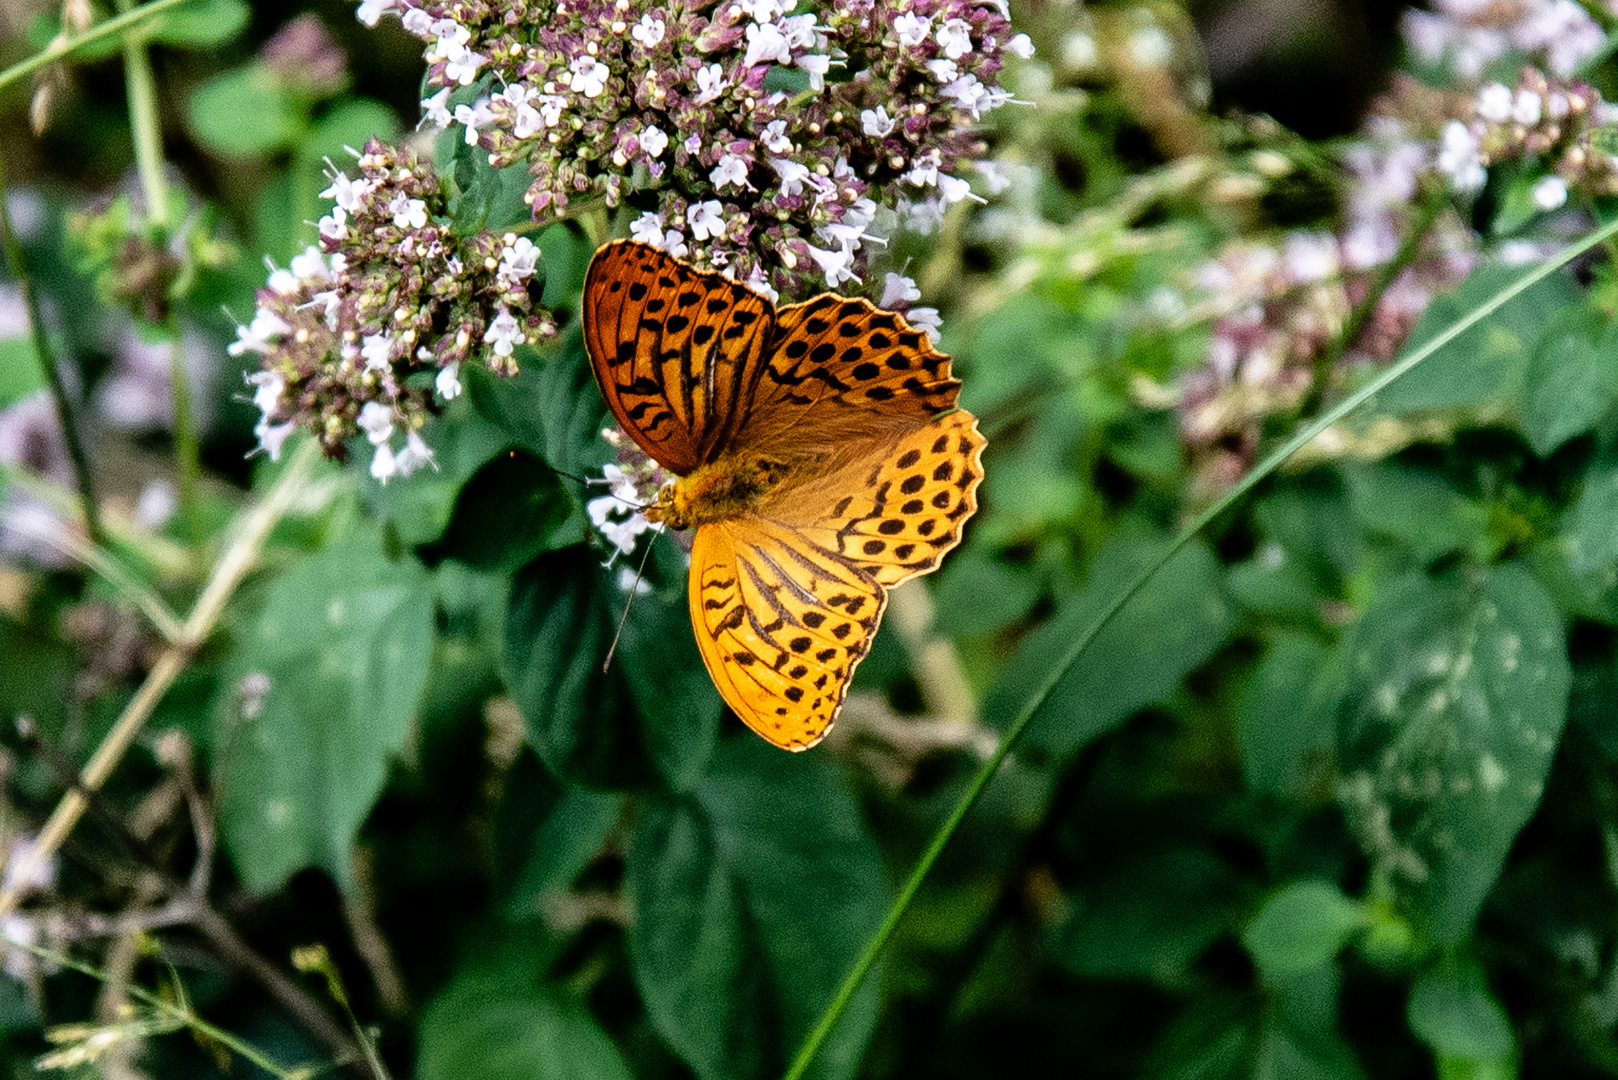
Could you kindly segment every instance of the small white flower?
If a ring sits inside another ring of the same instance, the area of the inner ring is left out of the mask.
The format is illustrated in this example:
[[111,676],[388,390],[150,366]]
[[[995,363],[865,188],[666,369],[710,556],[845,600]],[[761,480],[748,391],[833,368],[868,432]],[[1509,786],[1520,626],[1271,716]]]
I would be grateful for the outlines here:
[[743,63],[750,67],[764,61],[768,61],[785,64],[791,61],[791,50],[787,40],[780,28],[771,23],[762,24],[755,22],[746,27],[746,35],[748,44]]
[[524,343],[524,335],[520,325],[514,316],[502,306],[484,333],[484,343],[489,344],[494,354],[500,357],[508,357],[512,355],[516,345]]
[[419,7],[406,7],[401,16],[401,22],[406,31],[417,37],[425,40],[433,36],[432,27],[434,23],[432,16]]
[[356,18],[367,27],[375,27],[381,16],[394,10],[400,6],[399,0],[362,0],[356,11]]
[[642,149],[653,159],[659,158],[667,148],[669,141],[668,136],[658,127],[654,125],[647,127],[640,135],[639,142]]
[[677,258],[684,258],[688,253],[689,249],[682,232],[672,229],[666,231],[660,241],[653,241],[656,245],[669,254]]
[[954,81],[959,75],[958,67],[953,60],[939,58],[927,62],[926,66],[935,79],[941,83],[948,83]]
[[701,136],[694,132],[692,135],[688,136],[683,145],[688,155],[695,156],[699,155],[702,147]]
[[1135,61],[1142,66],[1150,68],[1162,68],[1174,57],[1174,45],[1167,33],[1159,26],[1153,25],[1141,28],[1133,34],[1127,45]]
[[971,191],[969,182],[965,180],[940,173],[937,178],[937,184],[941,196],[948,205],[967,199],[982,203],[987,201]]
[[406,435],[406,446],[395,456],[395,464],[398,474],[407,477],[424,466],[430,466],[437,472],[438,467],[434,458],[434,453],[425,442],[419,432],[412,430]]
[[780,187],[783,195],[790,197],[800,194],[804,183],[810,179],[811,174],[808,167],[798,162],[786,159],[771,158],[766,161],[776,172],[780,179]]
[[1023,33],[1018,33],[1006,42],[1004,50],[1021,59],[1030,59],[1035,54],[1035,49],[1029,36]]
[[890,271],[885,275],[883,293],[878,306],[885,309],[892,309],[899,305],[907,306],[920,298],[921,293],[914,280],[904,275]]
[[299,255],[293,257],[289,264],[289,269],[300,281],[309,282],[326,281],[331,275],[325,254],[316,246],[310,245]]
[[479,143],[478,128],[494,119],[489,110],[489,102],[485,99],[481,99],[472,105],[456,105],[453,117],[454,121],[463,125],[466,129],[464,139],[466,145],[475,146]]
[[825,49],[828,40],[816,24],[816,17],[812,13],[783,19],[779,24],[788,46],[793,51],[815,49]]
[[894,18],[893,28],[898,38],[899,44],[904,47],[914,47],[923,43],[928,37],[931,27],[931,18],[907,13]]
[[394,430],[394,421],[391,409],[386,405],[376,401],[369,401],[362,407],[356,420],[357,425],[374,445],[385,444],[391,437]]
[[940,339],[941,316],[937,309],[932,307],[916,307],[908,310],[905,314],[906,321],[914,328],[926,332],[932,344],[936,345]]
[[772,22],[787,10],[787,6],[778,0],[741,0],[740,6],[755,22],[762,23]]
[[366,370],[385,372],[390,368],[395,340],[392,336],[385,333],[362,336],[360,352],[364,359]]
[[976,170],[983,179],[983,187],[992,196],[1001,194],[1010,186],[1011,181],[1006,172],[1004,163],[997,161],[979,161],[975,165]]
[[318,221],[318,231],[322,237],[339,242],[347,238],[348,233],[347,220],[347,213],[340,207],[335,207],[331,213]]
[[386,442],[382,442],[377,445],[370,468],[370,475],[384,485],[391,478],[399,473],[396,457],[390,445]]
[[687,223],[695,240],[704,241],[722,236],[725,230],[725,223],[722,216],[723,206],[717,200],[709,200],[689,206],[686,213]]
[[852,270],[853,254],[847,247],[841,247],[834,251],[824,250],[811,245],[806,245],[811,256],[820,268],[829,288],[835,289],[844,281],[859,280]]
[[469,85],[476,80],[478,72],[488,59],[485,55],[470,50],[462,49],[455,57],[446,59],[444,75],[447,80],[462,86]]
[[626,565],[619,568],[616,584],[619,591],[627,593],[633,591],[635,595],[645,595],[650,594],[652,590],[650,584],[636,574]]
[[1564,179],[1556,175],[1547,175],[1537,182],[1532,191],[1533,202],[1543,210],[1549,211],[1557,209],[1566,203],[1568,195],[1568,188]]
[[945,56],[952,60],[957,60],[973,51],[969,23],[960,18],[949,18],[937,30],[935,37]]
[[664,227],[662,217],[654,212],[646,211],[631,223],[630,227],[632,239],[641,242],[656,245],[662,240]]
[[796,58],[796,66],[808,73],[811,91],[821,92],[824,88],[825,77],[831,65],[831,57],[824,55],[807,55]]
[[502,256],[497,272],[497,278],[504,287],[509,288],[526,280],[533,275],[538,265],[542,252],[528,237],[516,237],[508,235],[508,240],[502,251]]
[[1326,280],[1339,273],[1341,266],[1340,245],[1334,235],[1322,232],[1297,232],[1288,235],[1284,245],[1282,258],[1287,279],[1296,284],[1310,284]]
[[664,40],[666,25],[662,20],[647,12],[641,19],[630,31],[631,37],[645,48],[650,49],[655,47]]
[[1533,91],[1524,89],[1518,92],[1512,107],[1511,118],[1517,123],[1527,126],[1538,124],[1542,115],[1542,100],[1539,94]]
[[258,448],[266,453],[272,462],[278,461],[285,441],[297,427],[293,421],[272,425],[267,420],[261,419],[254,429],[254,433],[258,440]]
[[1499,83],[1492,83],[1482,88],[1479,93],[1476,105],[1478,116],[1486,121],[1493,123],[1502,123],[1510,117],[1512,109],[1512,94],[1509,88]]
[[779,292],[768,283],[763,268],[756,263],[743,284],[754,291],[764,296],[773,303],[779,301]]
[[587,98],[599,97],[604,91],[610,72],[606,65],[599,62],[592,56],[584,55],[574,59],[570,65],[571,76],[569,85],[574,92],[583,94]]
[[940,88],[940,95],[954,101],[959,108],[970,112],[974,120],[980,119],[980,112],[992,107],[990,92],[973,74],[966,74],[951,81]]
[[255,387],[252,404],[266,417],[272,415],[279,407],[282,396],[285,390],[285,380],[279,373],[271,371],[260,371],[245,376],[246,383]]
[[1450,121],[1443,130],[1440,149],[1436,163],[1439,170],[1449,176],[1453,185],[1459,192],[1468,193],[1480,190],[1488,178],[1479,156],[1477,139],[1466,125],[1458,121]]
[[786,121],[778,119],[773,121],[766,125],[761,134],[760,141],[766,150],[773,154],[783,154],[790,153],[793,148],[793,144],[786,134]]
[[453,117],[447,106],[452,88],[447,86],[420,102],[424,115],[422,119],[442,131],[452,122]]
[[330,186],[318,194],[322,198],[332,198],[337,207],[349,212],[353,212],[359,209],[362,199],[375,187],[374,181],[363,178],[351,180],[341,171],[332,176]]
[[895,125],[895,119],[889,116],[883,106],[879,105],[874,109],[861,110],[860,117],[864,134],[882,139],[891,133]]
[[698,105],[714,101],[726,88],[728,83],[724,76],[722,67],[715,63],[698,69],[696,76],[698,91],[695,101]]
[[423,228],[427,222],[426,205],[424,200],[407,197],[404,193],[399,193],[390,202],[387,209],[393,216],[393,224],[400,228]]
[[446,401],[452,400],[461,394],[463,388],[458,376],[460,361],[453,361],[440,369],[435,379],[435,387],[440,397]]
[[238,340],[227,346],[227,354],[237,356],[249,351],[263,353],[273,344],[272,338],[278,338],[290,330],[290,325],[273,313],[264,308],[260,307],[255,309],[254,317],[248,325],[238,327]]
[[710,172],[710,180],[718,191],[730,186],[752,190],[757,190],[748,182],[748,163],[738,155],[727,153],[721,157],[719,164]]

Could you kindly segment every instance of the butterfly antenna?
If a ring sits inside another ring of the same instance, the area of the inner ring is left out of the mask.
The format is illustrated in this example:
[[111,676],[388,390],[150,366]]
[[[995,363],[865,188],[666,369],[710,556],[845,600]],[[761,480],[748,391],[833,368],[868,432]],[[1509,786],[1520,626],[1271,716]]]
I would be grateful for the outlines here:
[[[628,596],[611,644],[602,666],[603,673],[607,673],[623,632],[632,603],[642,580],[655,540],[648,543]],[[660,524],[655,532],[661,533],[664,527]]]

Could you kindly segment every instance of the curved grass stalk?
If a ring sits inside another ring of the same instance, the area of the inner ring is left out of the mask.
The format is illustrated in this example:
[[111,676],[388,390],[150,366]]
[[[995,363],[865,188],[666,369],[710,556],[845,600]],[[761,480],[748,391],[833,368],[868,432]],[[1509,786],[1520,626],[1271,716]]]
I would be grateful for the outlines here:
[[1269,454],[1226,493],[1202,511],[1103,609],[1093,623],[1073,641],[1059,663],[1051,667],[1014,719],[996,752],[985,763],[935,834],[886,915],[795,1056],[784,1080],[800,1080],[884,949],[938,857],[1043,704],[1098,635],[1160,569],[1198,533],[1273,473],[1300,449],[1490,315],[1579,256],[1618,235],[1618,219],[1614,219],[1520,277],[1422,346],[1386,369]]
[[53,43],[31,57],[0,72],[0,90],[24,78],[41,68],[66,58],[82,48],[105,38],[117,35],[154,18],[163,12],[195,0],[155,0],[149,3],[99,24],[80,35]]

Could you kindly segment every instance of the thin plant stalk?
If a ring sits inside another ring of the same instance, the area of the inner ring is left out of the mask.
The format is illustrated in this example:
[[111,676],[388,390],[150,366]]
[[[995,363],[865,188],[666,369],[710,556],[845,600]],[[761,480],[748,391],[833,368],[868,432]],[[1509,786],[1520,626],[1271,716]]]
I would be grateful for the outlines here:
[[79,35],[52,43],[31,57],[0,71],[0,90],[21,80],[42,68],[68,58],[80,49],[109,37],[113,37],[146,23],[168,10],[196,0],[154,0],[110,19]]
[[[85,793],[99,790],[114,770],[161,699],[187,665],[193,652],[210,635],[229,599],[256,562],[270,532],[300,494],[318,446],[307,441],[299,447],[263,499],[244,513],[176,639],[165,648],[137,691],[91,757],[81,776],[81,786],[66,792],[23,857],[39,865],[53,857],[88,807]],[[14,910],[21,897],[18,886],[0,890],[0,919]],[[10,875],[17,882],[28,880],[28,873]]]
[[92,544],[101,545],[105,539],[101,523],[93,475],[78,419],[76,405],[62,379],[56,356],[45,328],[41,308],[24,253],[12,226],[9,211],[9,185],[2,154],[0,157],[0,239],[22,295],[34,350],[50,390],[74,475],[86,530]]
[[1268,455],[1228,491],[1202,511],[1102,610],[1094,622],[1070,644],[1060,661],[1052,666],[1016,715],[995,753],[986,761],[934,835],[886,915],[803,1043],[785,1074],[785,1080],[801,1080],[880,955],[940,854],[1047,699],[1099,634],[1160,569],[1197,534],[1276,471],[1300,449],[1490,315],[1579,256],[1618,235],[1618,219],[1595,230],[1516,280],[1420,347],[1388,367]]

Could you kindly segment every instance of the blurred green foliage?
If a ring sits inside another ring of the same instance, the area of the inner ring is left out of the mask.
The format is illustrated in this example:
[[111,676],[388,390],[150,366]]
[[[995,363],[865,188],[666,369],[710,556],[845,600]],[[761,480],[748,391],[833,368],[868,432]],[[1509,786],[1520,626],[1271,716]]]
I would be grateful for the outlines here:
[[[322,465],[74,838],[51,882],[3,925],[167,993],[289,1067],[333,1052],[243,952],[283,970],[293,946],[323,942],[395,1077],[768,1077],[784,1070],[982,760],[1082,631],[1217,490],[1208,448],[1188,440],[1189,376],[1206,365],[1219,312],[1162,306],[1228,241],[1334,222],[1331,146],[1210,109],[1190,25],[1176,8],[1014,10],[1042,49],[1023,77],[1034,106],[997,112],[997,148],[1027,174],[1002,204],[894,246],[944,315],[944,339],[990,440],[980,514],[938,574],[901,592],[832,740],[803,756],[767,748],[725,713],[690,637],[682,552],[659,538],[621,630],[624,561],[607,568],[584,506],[612,450],[598,437],[606,416],[576,330],[503,381],[476,370],[430,431],[437,469],[381,488],[354,466]],[[1173,557],[1060,677],[810,1069],[816,1078],[1080,1074],[1154,1079],[1583,1076],[1618,1072],[1618,728],[1618,374],[1609,265],[1550,277],[1461,336]],[[419,68],[300,84],[253,49],[303,11],[214,0],[167,15],[154,37],[171,97],[165,133],[209,258],[172,294],[178,318],[210,339],[211,558],[229,546],[225,509],[263,495],[286,467],[242,460],[251,423],[219,303],[245,316],[266,255],[281,263],[312,240],[324,159],[411,127]],[[158,645],[121,583],[54,553],[42,563],[0,554],[0,710],[6,842],[31,834],[64,792],[62,760],[81,766],[134,693]],[[84,389],[111,378],[112,274],[129,198],[98,204],[59,183],[111,153],[93,136],[122,116],[111,51],[82,60],[83,90],[57,107],[56,140],[21,181],[50,208],[24,245]],[[52,1024],[109,1020],[118,989],[9,951],[0,990],[0,1055],[10,1076],[30,1075]],[[522,227],[521,177],[493,171],[450,130],[437,147],[465,231]],[[173,525],[115,532],[111,552],[134,583],[182,609],[203,587]],[[105,432],[95,449],[114,501],[133,506],[141,477],[168,468],[166,434]],[[257,1075],[218,1041],[147,1039],[135,1059],[149,1076]],[[140,923],[218,836],[209,895],[240,947],[186,919]],[[541,232],[547,304],[573,308],[596,237],[575,221]],[[1485,263],[1419,314],[1406,353],[1491,299],[1522,270]],[[1183,49],[1167,85],[1108,61],[1124,36],[1158,24]],[[1479,234],[1528,229],[1539,219],[1527,174],[1497,178]],[[1321,406],[1305,398],[1213,447],[1248,464]],[[33,346],[10,328],[0,342],[0,411],[41,387]],[[71,488],[25,457],[0,472],[0,496]],[[64,256],[62,211],[79,217],[94,258]],[[288,975],[307,1004],[340,1015],[320,980]],[[1351,366],[1319,389],[1327,402],[1366,377]],[[945,709],[940,685],[966,687],[965,715]],[[44,745],[11,728],[31,718]]]

